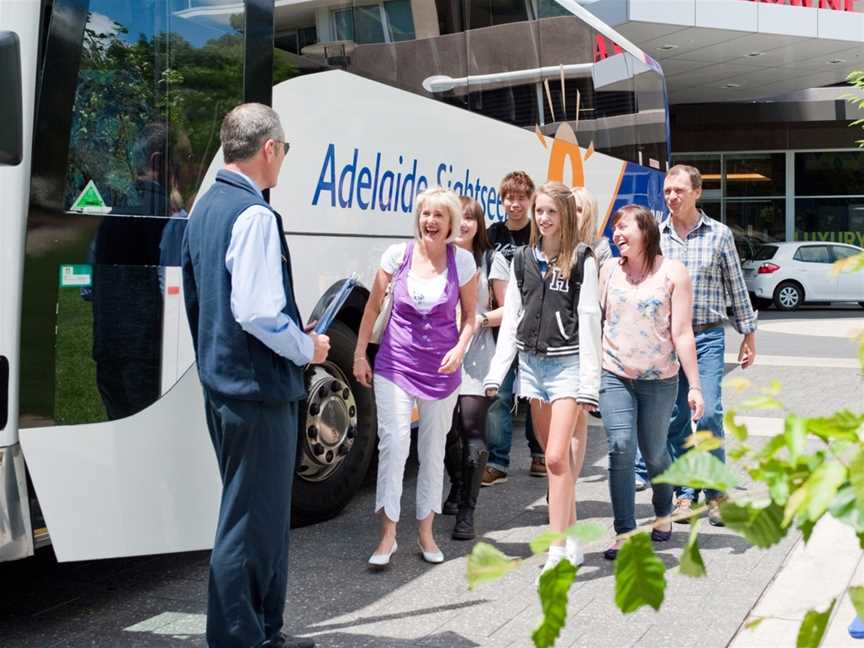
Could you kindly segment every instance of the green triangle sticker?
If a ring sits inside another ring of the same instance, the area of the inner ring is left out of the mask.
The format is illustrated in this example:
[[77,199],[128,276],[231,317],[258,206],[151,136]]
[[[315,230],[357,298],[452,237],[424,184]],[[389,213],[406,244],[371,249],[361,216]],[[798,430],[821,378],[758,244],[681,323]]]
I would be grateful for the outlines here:
[[71,207],[71,210],[89,213],[109,213],[112,209],[107,206],[93,180],[91,179],[77,198]]

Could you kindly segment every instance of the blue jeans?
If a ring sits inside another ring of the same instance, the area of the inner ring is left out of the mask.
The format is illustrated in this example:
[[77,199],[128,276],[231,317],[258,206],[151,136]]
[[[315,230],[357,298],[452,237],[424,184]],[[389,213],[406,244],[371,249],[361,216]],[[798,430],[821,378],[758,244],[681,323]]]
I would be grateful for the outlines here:
[[646,483],[650,483],[650,478],[645,461],[638,447],[637,447],[635,455],[634,467],[636,479],[637,478]]
[[[724,375],[725,333],[722,325],[699,333],[695,336],[698,366],[705,408],[703,416],[698,423],[697,430],[711,431],[718,438],[724,439],[722,395],[721,387]],[[682,369],[679,373],[679,383],[678,394],[669,429],[668,440],[670,454],[674,460],[690,449],[684,447],[686,440],[692,433],[688,399],[689,383]],[[681,499],[687,499],[694,503],[698,500],[699,492],[696,488],[676,487],[676,494]],[[711,452],[725,464],[725,447],[721,447]],[[712,500],[722,495],[719,491],[705,490],[706,500]]]
[[[655,477],[665,471],[672,462],[667,447],[668,420],[675,405],[678,377],[660,380],[630,380],[604,370],[602,377],[600,393],[600,408],[607,435],[609,454],[609,485],[616,533],[623,534],[636,528],[635,509],[634,460],[638,443],[650,477]],[[652,498],[655,515],[659,517],[669,516],[672,508],[673,486],[668,484],[654,484]]]
[[[486,429],[489,454],[487,462],[488,466],[505,472],[509,469],[512,440],[512,413],[514,405],[513,392],[516,369],[516,362],[514,362],[504,379],[493,402],[490,406],[487,414]],[[532,457],[543,457],[544,453],[535,436],[529,411],[526,415],[525,426],[525,434]]]

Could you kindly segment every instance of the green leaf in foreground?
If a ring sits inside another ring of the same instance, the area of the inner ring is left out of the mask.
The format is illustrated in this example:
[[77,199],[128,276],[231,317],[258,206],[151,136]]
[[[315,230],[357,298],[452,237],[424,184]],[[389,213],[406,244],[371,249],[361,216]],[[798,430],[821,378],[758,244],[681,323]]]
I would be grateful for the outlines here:
[[679,568],[682,574],[692,577],[702,577],[706,575],[706,569],[698,547],[698,530],[699,526],[698,521],[692,524],[687,544],[685,546],[681,556]]
[[730,409],[724,416],[724,428],[731,433],[738,441],[743,442],[747,440],[748,436],[748,430],[746,425],[742,424],[738,424],[735,420],[736,413]]
[[763,395],[748,399],[740,403],[739,407],[744,410],[752,410],[756,409],[763,410],[774,410],[783,409],[783,405],[775,398]]
[[497,580],[516,568],[520,561],[511,559],[496,548],[486,543],[477,542],[467,560],[467,576],[469,588],[473,590],[479,583]]
[[864,414],[855,414],[845,409],[835,412],[831,417],[819,417],[806,419],[807,430],[825,441],[836,440],[845,440],[855,442],[859,441],[859,430],[864,423]]
[[851,485],[847,484],[838,490],[837,495],[829,508],[831,515],[836,519],[853,528],[856,533],[864,533],[864,505],[860,504],[855,496],[854,489]]
[[799,515],[801,520],[816,522],[836,498],[839,488],[846,479],[847,473],[846,466],[835,460],[830,460],[819,465],[805,482],[790,497],[786,505],[783,523],[787,525],[795,515]]
[[796,648],[818,648],[826,628],[827,624],[836,601],[836,599],[832,599],[831,603],[826,611],[821,613],[811,610],[807,612],[797,634]]
[[864,450],[860,450],[849,466],[849,480],[859,507],[864,508]]
[[596,542],[604,537],[607,532],[606,527],[599,523],[593,522],[578,522],[564,531],[564,535],[576,538],[582,542],[588,544]]
[[549,648],[553,646],[559,635],[566,621],[568,594],[576,574],[577,568],[572,565],[569,560],[561,560],[554,568],[541,575],[538,589],[543,612],[543,620],[531,636],[536,648]]
[[850,599],[854,607],[859,618],[864,619],[864,586],[853,586],[855,587],[850,587],[848,591]]
[[623,613],[632,613],[647,604],[658,611],[663,601],[666,584],[664,563],[655,555],[648,533],[640,532],[630,537],[621,547],[615,561],[615,603]]
[[563,540],[565,536],[563,533],[551,531],[546,531],[534,537],[529,543],[532,553],[536,555],[548,551],[551,544],[557,541]]
[[576,538],[582,542],[588,544],[598,541],[606,535],[606,528],[601,524],[594,522],[578,522],[561,533],[552,531],[544,532],[533,538],[530,542],[530,546],[533,553],[536,554],[547,552],[552,543],[562,540],[566,537],[571,537]]
[[775,503],[760,507],[752,504],[739,504],[729,501],[721,504],[721,513],[723,520],[727,527],[739,532],[752,544],[762,548],[768,548],[778,543],[786,534],[786,529],[782,527],[783,508]]
[[731,491],[738,483],[738,478],[730,468],[710,453],[689,451],[682,455],[663,473],[652,481],[660,483],[667,483],[679,486],[688,486],[699,489],[712,489],[720,491]]

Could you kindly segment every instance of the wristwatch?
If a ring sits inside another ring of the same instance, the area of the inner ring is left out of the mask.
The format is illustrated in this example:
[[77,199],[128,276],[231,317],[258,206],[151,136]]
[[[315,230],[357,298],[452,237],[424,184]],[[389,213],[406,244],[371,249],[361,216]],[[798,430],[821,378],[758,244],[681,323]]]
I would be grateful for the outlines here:
[[480,324],[481,328],[488,328],[489,324],[489,321],[487,315],[485,313],[481,315],[481,320]]

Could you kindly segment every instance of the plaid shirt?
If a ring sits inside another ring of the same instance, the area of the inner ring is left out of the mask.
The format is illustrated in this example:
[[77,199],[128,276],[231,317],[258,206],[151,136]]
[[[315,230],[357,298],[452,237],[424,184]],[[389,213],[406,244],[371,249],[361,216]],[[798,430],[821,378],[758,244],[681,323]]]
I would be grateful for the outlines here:
[[672,224],[670,215],[660,225],[662,254],[669,259],[680,260],[689,271],[693,285],[693,327],[726,320],[726,294],[730,296],[735,328],[740,334],[754,333],[757,327],[756,316],[751,304],[731,230],[723,224],[710,218],[700,210],[700,219],[696,226],[688,233],[685,240],[681,239]]

